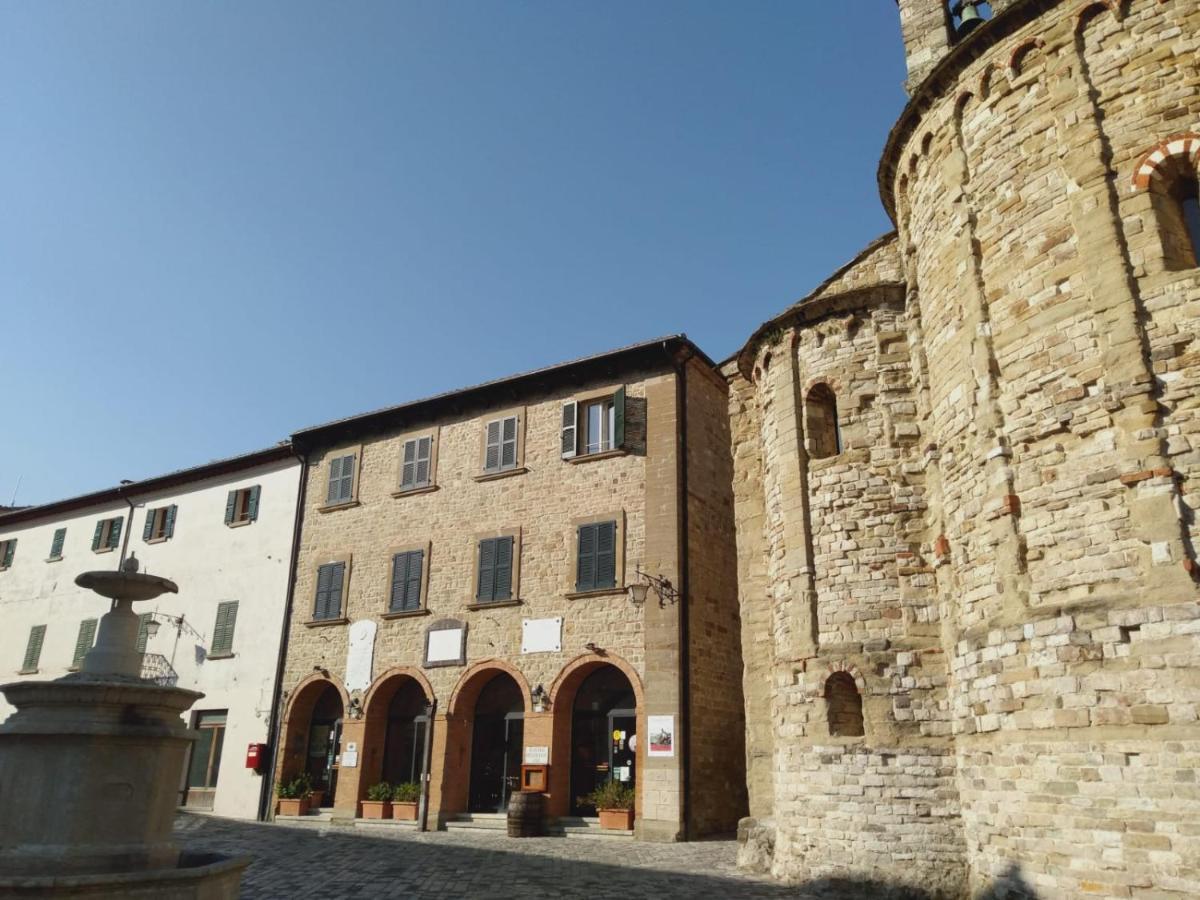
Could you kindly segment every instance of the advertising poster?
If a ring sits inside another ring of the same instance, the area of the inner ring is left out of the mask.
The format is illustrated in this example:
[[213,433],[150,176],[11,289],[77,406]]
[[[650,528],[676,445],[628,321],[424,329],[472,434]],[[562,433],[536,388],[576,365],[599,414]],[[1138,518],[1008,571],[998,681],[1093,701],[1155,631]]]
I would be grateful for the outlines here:
[[652,715],[647,717],[647,726],[649,737],[648,755],[654,757],[670,757],[675,755],[675,730],[674,717],[670,715]]

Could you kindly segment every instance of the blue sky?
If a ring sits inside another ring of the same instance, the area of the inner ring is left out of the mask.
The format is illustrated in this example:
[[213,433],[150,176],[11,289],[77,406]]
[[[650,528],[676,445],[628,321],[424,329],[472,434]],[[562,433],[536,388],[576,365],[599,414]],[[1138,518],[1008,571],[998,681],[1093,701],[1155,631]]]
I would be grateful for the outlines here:
[[903,61],[896,6],[803,0],[395,0],[375,3],[143,2],[5,4],[0,31],[0,387],[0,503],[36,504],[270,445],[300,427],[682,330],[717,360],[730,355],[758,324],[801,296],[890,226],[879,202],[874,173],[887,132],[903,105]]

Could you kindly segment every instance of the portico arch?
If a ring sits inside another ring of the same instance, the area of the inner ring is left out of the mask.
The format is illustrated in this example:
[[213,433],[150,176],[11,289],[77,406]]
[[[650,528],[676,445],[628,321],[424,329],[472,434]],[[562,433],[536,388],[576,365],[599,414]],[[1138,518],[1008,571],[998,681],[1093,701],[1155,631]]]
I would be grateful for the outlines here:
[[371,785],[384,781],[391,783],[418,781],[425,770],[425,742],[434,695],[432,687],[420,669],[406,666],[396,666],[381,674],[370,686],[364,698],[361,774],[357,786],[358,800],[363,799]]
[[[276,771],[276,783],[286,783],[317,764],[319,755],[315,751],[325,748],[325,762],[321,764],[321,771],[328,772],[328,744],[331,740],[336,757],[341,717],[349,703],[349,696],[343,684],[335,678],[314,673],[300,682],[293,690],[288,700],[282,729],[279,756]],[[314,744],[312,731],[315,719],[325,735],[323,748]],[[335,776],[328,784],[331,796],[325,799],[328,804],[336,790]]]

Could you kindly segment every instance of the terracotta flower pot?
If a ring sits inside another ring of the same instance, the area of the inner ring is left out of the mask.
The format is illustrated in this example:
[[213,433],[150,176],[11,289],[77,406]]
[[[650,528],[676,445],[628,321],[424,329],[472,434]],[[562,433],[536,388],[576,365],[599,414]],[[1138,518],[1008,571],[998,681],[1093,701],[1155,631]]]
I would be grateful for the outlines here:
[[417,821],[418,803],[415,801],[409,802],[393,801],[392,806],[392,818],[396,820],[411,821]]
[[379,801],[361,800],[362,816],[363,819],[384,819],[391,818],[392,814],[392,806],[391,801]]
[[277,814],[284,816],[303,816],[307,814],[309,807],[309,802],[308,798],[278,798],[278,803]]
[[317,809],[323,807],[324,795],[324,790],[322,789],[311,791],[309,799],[309,809]]
[[634,809],[599,809],[598,813],[601,827],[605,829],[624,830],[632,830],[634,821]]

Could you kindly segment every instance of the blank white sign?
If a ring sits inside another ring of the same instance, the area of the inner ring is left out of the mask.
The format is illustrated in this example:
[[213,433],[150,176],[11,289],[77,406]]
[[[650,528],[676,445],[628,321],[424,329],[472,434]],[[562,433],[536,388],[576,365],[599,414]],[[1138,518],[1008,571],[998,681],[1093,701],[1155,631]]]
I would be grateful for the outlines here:
[[523,630],[522,653],[557,652],[561,650],[562,617],[541,619],[523,619]]
[[428,632],[428,662],[458,661],[461,655],[463,628],[453,628]]

